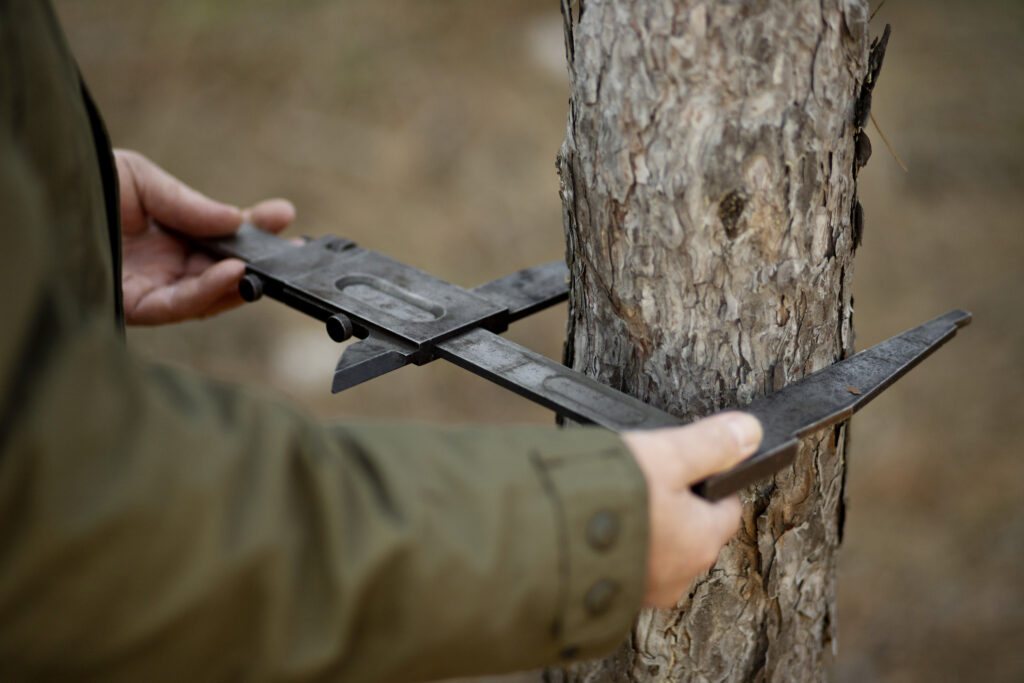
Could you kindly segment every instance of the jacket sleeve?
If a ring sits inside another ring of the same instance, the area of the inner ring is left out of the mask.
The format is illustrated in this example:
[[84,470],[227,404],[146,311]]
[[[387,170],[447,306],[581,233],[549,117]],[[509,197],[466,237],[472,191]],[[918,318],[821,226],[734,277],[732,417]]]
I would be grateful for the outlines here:
[[120,680],[419,680],[480,672],[520,669],[602,653],[624,639],[640,602],[645,571],[647,516],[643,477],[620,441],[610,433],[588,428],[442,428],[401,424],[323,425],[280,400],[139,361],[125,349],[106,314],[84,314],[52,290],[52,250],[75,248],[55,238],[51,207],[37,192],[40,171],[9,145],[0,147],[0,209],[6,246],[0,276],[3,318],[0,465],[0,678]]

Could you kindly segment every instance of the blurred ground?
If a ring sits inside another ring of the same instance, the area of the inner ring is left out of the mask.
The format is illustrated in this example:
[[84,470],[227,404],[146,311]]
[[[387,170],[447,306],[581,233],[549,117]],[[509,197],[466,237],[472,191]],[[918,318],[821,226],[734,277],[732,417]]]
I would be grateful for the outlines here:
[[[833,674],[836,681],[1024,681],[1024,371],[1020,356],[1024,350],[1024,198],[1024,5],[1013,0],[974,2],[890,0],[871,25],[875,34],[889,21],[895,29],[874,101],[875,116],[910,170],[904,175],[871,129],[874,157],[861,178],[867,225],[856,273],[858,347],[862,348],[952,307],[972,309],[976,321],[929,362],[879,399],[854,420],[848,526],[841,557],[839,653]],[[287,196],[299,205],[298,233],[337,233],[468,286],[563,254],[554,156],[563,134],[566,96],[557,5],[555,0],[336,2],[169,0],[60,0],[57,7],[117,146],[134,147],[213,196],[244,205],[273,194]],[[551,421],[548,413],[442,363],[401,371],[335,397],[326,390],[339,349],[317,325],[272,303],[254,305],[208,322],[130,333],[131,345],[151,356],[285,391],[322,416],[386,416],[449,421]],[[557,310],[515,326],[511,336],[552,357],[560,355],[564,311]]]

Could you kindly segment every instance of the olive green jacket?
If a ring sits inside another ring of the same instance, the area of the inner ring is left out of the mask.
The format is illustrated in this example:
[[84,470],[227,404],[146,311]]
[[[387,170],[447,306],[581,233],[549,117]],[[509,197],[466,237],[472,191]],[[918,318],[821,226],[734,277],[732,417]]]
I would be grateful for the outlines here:
[[206,681],[409,680],[529,667],[598,654],[624,639],[641,598],[648,522],[642,476],[618,439],[601,430],[538,428],[447,429],[405,425],[323,425],[283,401],[141,361],[126,350],[120,331],[116,180],[109,148],[49,4],[38,0],[0,0],[0,535],[0,680]]

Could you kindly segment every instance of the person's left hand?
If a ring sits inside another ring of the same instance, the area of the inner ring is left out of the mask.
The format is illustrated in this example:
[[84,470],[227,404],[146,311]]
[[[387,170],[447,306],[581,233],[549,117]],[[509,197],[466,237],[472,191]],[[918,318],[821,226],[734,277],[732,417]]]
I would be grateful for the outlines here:
[[283,199],[266,200],[244,210],[214,201],[185,185],[136,152],[116,149],[115,156],[119,180],[122,230],[122,281],[126,324],[154,325],[210,316],[243,303],[236,287],[246,268],[239,259],[215,260],[157,226],[163,225],[183,233],[204,237],[231,235],[245,220],[264,230],[279,232],[290,224],[295,214],[293,204]]

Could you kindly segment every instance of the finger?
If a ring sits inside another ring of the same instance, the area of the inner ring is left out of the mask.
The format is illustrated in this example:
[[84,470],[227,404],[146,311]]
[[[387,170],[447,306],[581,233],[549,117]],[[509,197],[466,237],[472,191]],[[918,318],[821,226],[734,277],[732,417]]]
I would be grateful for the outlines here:
[[678,429],[658,430],[665,436],[668,447],[680,458],[680,469],[681,479],[675,482],[677,486],[687,486],[706,477],[729,468],[755,452],[762,438],[762,430],[759,421],[750,414],[739,412],[728,412],[716,415]]
[[141,213],[158,223],[179,231],[199,237],[222,236],[232,234],[242,222],[242,212],[237,208],[211,199],[181,182],[138,153],[118,150],[119,169],[127,170],[128,178],[122,178],[122,194],[127,193],[128,205],[135,197]]
[[216,263],[197,277],[182,280],[178,286],[174,302],[176,311],[183,319],[203,317],[209,309],[227,296],[238,295],[238,283],[245,271],[245,264],[237,259],[227,259]]
[[243,305],[245,302],[241,296],[236,287],[216,301],[197,317],[204,318],[208,318],[226,311]]
[[173,285],[156,289],[140,300],[131,314],[129,322],[133,324],[161,324],[186,320],[200,317],[225,296],[237,291],[238,282],[244,273],[245,264],[237,259],[226,259],[215,264],[198,276],[185,278]]
[[675,512],[680,523],[678,531],[677,547],[685,552],[678,559],[683,568],[687,568],[694,573],[706,570],[716,562],[723,546],[733,537],[740,527],[742,508],[738,497],[734,496],[710,503],[689,494],[675,497],[673,501]]
[[187,255],[183,271],[183,275],[187,277],[196,276],[200,275],[218,261],[208,254],[200,251],[195,251]]
[[683,597],[694,579],[716,563],[723,547],[739,529],[742,509],[737,496],[711,503],[685,494],[662,498],[652,517],[650,551],[648,562],[648,583],[643,601],[647,606],[672,607]]
[[262,201],[242,211],[244,220],[263,230],[275,233],[280,232],[290,225],[294,219],[296,214],[294,206],[289,200],[279,198]]
[[725,545],[736,533],[740,528],[742,512],[742,505],[738,496],[734,495],[711,503],[704,503],[710,507],[711,521],[709,525],[721,545]]

